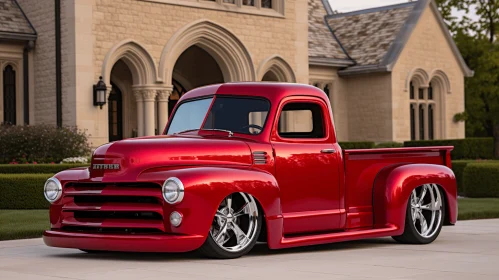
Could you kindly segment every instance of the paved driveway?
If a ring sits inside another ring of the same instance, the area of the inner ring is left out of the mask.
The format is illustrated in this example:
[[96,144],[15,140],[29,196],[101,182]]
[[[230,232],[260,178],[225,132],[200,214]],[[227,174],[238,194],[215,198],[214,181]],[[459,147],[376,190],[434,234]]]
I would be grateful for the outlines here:
[[97,255],[86,254],[77,250],[59,249],[46,247],[40,239],[0,242],[0,280],[21,279],[115,279],[119,280],[134,279],[248,279],[257,280],[270,279],[274,280],[309,279],[317,280],[346,279],[455,279],[499,279],[499,220],[462,221],[456,227],[446,227],[435,243],[424,246],[409,246],[396,244],[390,238],[386,238],[276,251],[270,251],[262,244],[258,244],[250,255],[236,260],[213,260],[205,259],[195,253],[183,254],[148,254],[108,253]]

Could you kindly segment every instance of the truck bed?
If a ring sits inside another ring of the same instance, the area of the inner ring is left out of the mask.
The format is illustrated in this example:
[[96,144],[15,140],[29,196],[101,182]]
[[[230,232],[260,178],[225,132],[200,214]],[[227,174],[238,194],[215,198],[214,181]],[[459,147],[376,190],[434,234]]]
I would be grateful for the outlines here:
[[344,188],[341,189],[345,198],[345,207],[347,214],[346,225],[347,229],[361,228],[373,226],[373,187],[377,174],[384,168],[409,164],[416,164],[420,163],[440,165],[451,167],[450,152],[454,147],[443,146],[439,147],[394,148],[370,149],[359,149],[343,150],[344,159],[345,177]]

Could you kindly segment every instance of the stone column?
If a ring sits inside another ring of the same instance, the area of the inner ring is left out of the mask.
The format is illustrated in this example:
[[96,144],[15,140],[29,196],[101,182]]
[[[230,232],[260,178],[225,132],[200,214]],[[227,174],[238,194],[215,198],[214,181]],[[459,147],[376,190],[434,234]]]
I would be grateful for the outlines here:
[[155,115],[154,108],[157,91],[156,89],[144,89],[143,88],[142,93],[144,104],[144,136],[151,136],[155,135]]
[[144,111],[143,96],[141,90],[134,89],[133,92],[135,99],[137,103],[137,136],[142,137],[140,136],[144,136]]
[[172,91],[167,89],[162,89],[157,91],[158,109],[158,130],[160,134],[162,133],[165,127],[168,120],[168,103],[170,95]]

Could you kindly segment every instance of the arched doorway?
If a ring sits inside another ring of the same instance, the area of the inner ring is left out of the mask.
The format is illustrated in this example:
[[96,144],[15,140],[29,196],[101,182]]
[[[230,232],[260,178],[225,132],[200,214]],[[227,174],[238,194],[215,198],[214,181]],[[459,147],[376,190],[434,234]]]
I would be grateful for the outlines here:
[[279,82],[279,79],[276,74],[272,71],[269,71],[263,76],[262,81],[275,82]]
[[264,81],[273,82],[281,82],[296,83],[296,78],[294,72],[291,66],[280,56],[275,55],[270,57],[269,57],[261,62],[257,72],[258,72],[258,76],[260,80]]
[[168,104],[169,115],[171,113],[174,107],[182,95],[189,90],[199,87],[212,84],[223,83],[225,80],[221,69],[216,60],[206,51],[202,48],[195,45],[185,50],[179,57],[174,66],[172,83],[173,87]]
[[108,101],[108,113],[109,127],[108,125],[109,133],[109,142],[121,140],[123,139],[123,98],[121,90],[112,82],[112,89],[109,96]]

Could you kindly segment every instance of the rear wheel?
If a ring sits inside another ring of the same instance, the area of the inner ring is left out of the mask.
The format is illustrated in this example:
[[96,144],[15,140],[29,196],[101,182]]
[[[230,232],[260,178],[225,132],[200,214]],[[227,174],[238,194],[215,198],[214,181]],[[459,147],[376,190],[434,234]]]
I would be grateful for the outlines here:
[[445,212],[445,208],[443,196],[439,188],[436,184],[425,184],[413,190],[409,199],[406,213],[405,228],[403,235],[392,237],[398,242],[410,244],[427,244],[432,242],[438,237],[443,225],[443,219]]
[[235,193],[226,197],[219,206],[212,223],[209,234],[206,241],[200,249],[203,254],[209,257],[225,259],[236,258],[240,257],[248,253],[254,246],[260,233],[262,224],[262,218],[259,214],[257,203],[251,195],[243,193]]

